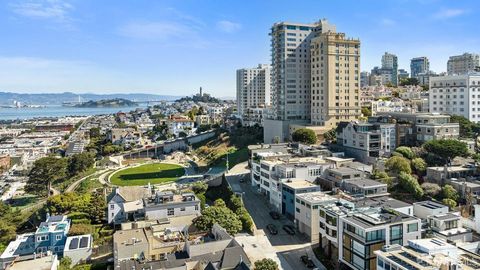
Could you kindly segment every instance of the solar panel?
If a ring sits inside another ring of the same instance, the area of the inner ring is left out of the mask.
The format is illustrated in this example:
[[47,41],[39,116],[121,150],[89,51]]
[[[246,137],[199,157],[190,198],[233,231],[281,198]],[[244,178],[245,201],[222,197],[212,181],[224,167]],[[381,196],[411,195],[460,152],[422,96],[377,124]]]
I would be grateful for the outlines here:
[[78,248],[78,244],[79,240],[78,238],[73,238],[70,243],[69,248],[71,250],[77,249]]
[[79,249],[80,248],[86,248],[88,245],[89,241],[89,237],[82,237],[80,241]]

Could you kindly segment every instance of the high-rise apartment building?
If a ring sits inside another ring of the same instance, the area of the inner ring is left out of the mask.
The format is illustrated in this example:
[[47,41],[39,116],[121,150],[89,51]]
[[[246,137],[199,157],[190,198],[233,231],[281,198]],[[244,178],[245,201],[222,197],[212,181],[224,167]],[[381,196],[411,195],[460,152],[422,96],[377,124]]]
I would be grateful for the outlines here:
[[425,73],[425,74],[429,72],[429,61],[427,57],[417,57],[412,59],[411,60],[410,66],[411,72],[411,76],[412,78],[416,78],[420,73]]
[[348,121],[357,119],[360,115],[359,97],[360,83],[360,41],[357,39],[347,38],[344,33],[328,32],[319,34],[311,40],[311,102],[311,124],[317,126],[335,127],[339,121]]
[[453,75],[456,74],[460,75],[465,74],[471,71],[473,71],[477,68],[480,68],[480,56],[479,54],[469,53],[463,53],[465,54],[454,56],[450,56],[448,61],[447,64],[447,71],[449,75]]
[[439,76],[430,78],[429,99],[429,104],[430,112],[464,116],[466,118],[473,122],[480,123],[480,73],[468,73],[470,74],[458,75]]
[[260,64],[255,68],[246,68],[237,70],[237,92],[236,96],[237,100],[237,110],[239,115],[242,116],[248,108],[253,108],[262,107],[270,105],[270,101],[271,97],[270,92],[270,84],[271,70],[269,65]]
[[276,23],[272,26],[271,31],[272,69],[272,102],[274,118],[278,120],[297,120],[310,121],[310,95],[311,91],[310,72],[310,40],[320,33],[330,31],[335,32],[335,26],[330,24],[325,19],[313,24],[303,24],[283,22]]
[[381,61],[382,65],[382,69],[391,70],[391,83],[396,86],[398,85],[398,59],[396,55],[385,52],[385,53],[382,57]]
[[366,71],[364,71],[360,73],[360,87],[366,87],[370,85],[370,72]]

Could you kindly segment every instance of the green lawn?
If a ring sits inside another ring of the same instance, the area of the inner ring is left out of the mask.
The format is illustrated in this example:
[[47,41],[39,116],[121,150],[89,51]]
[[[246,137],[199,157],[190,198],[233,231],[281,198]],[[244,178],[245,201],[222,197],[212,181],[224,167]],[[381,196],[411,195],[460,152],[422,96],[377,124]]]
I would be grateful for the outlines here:
[[120,186],[126,186],[145,185],[149,183],[153,184],[157,184],[171,182],[176,180],[180,177],[184,175],[185,172],[183,167],[179,165],[158,163],[153,164],[147,164],[132,168],[129,168],[118,172],[112,175],[111,180],[110,178],[112,184]]
[[[236,150],[228,155],[229,165],[229,169],[240,163],[248,160],[248,149],[246,148],[242,148]],[[217,159],[212,162],[211,166],[218,167],[226,167],[226,155],[222,155],[221,157]]]

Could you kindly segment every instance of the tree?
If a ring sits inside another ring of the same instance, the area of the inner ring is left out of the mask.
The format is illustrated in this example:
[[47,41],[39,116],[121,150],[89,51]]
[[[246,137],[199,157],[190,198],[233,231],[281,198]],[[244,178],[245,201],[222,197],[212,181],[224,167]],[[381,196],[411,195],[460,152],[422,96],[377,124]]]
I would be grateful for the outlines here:
[[55,156],[50,156],[42,158],[35,161],[31,170],[28,176],[29,177],[25,186],[25,190],[30,193],[40,195],[50,195],[51,185],[65,178],[67,169],[67,164],[66,159],[54,157]]
[[425,173],[427,166],[426,162],[421,158],[414,158],[413,160],[412,158],[411,164],[414,170],[417,174],[418,175],[422,175]]
[[184,138],[188,136],[187,133],[186,133],[182,131],[180,131],[178,135],[179,138]]
[[398,156],[394,156],[389,158],[385,164],[386,168],[391,172],[395,174],[399,174],[400,172],[404,172],[408,174],[412,174],[411,173],[410,161],[403,157]]
[[324,137],[326,141],[331,142],[337,141],[336,140],[336,130],[337,129],[333,128],[332,129],[328,131],[325,134],[324,132]]
[[197,181],[199,182],[195,182],[191,187],[192,191],[196,194],[206,193],[204,192],[206,192],[208,188],[208,184],[202,181]]
[[297,129],[297,130],[293,132],[292,137],[293,141],[308,144],[315,144],[317,140],[317,138],[315,133],[313,130],[305,128],[300,128],[302,129]]
[[92,221],[93,222],[98,224],[102,222],[105,216],[105,212],[106,206],[107,208],[106,202],[102,194],[100,193],[94,193],[90,199],[90,206],[88,210],[88,212]]
[[412,85],[418,85],[419,83],[419,82],[417,78],[403,78],[400,80],[400,84],[401,86]]
[[400,171],[398,178],[400,187],[405,191],[412,194],[417,198],[421,198],[424,194],[424,192],[420,185],[419,186],[418,180],[414,177],[407,173],[402,171],[401,173]]
[[452,210],[457,206],[457,202],[455,200],[447,198],[444,198],[442,201],[443,204],[449,207],[450,210]]
[[370,108],[368,107],[362,107],[361,110],[362,115],[366,117],[372,116],[372,113]]
[[16,228],[13,224],[13,223],[0,219],[0,243],[7,243],[15,239],[16,235]]
[[459,197],[458,193],[453,187],[453,186],[446,184],[442,189],[442,197],[445,199],[450,199],[456,201],[457,201]]
[[425,195],[426,195],[433,198],[440,194],[441,190],[442,191],[441,187],[437,184],[433,183],[426,183],[428,182],[424,183],[421,186],[424,191]]
[[100,128],[96,127],[92,127],[89,131],[90,140],[91,139],[98,138],[101,136],[100,132]]
[[412,159],[416,156],[415,155],[411,148],[406,146],[400,146],[395,149],[395,152],[399,153],[404,157],[411,160]]
[[93,166],[95,162],[94,154],[90,152],[84,152],[76,154],[75,154],[70,157],[68,161],[68,171],[71,176],[76,175],[87,170]]
[[278,264],[273,260],[268,258],[264,258],[264,259],[256,261],[254,264],[254,270],[278,270]]
[[70,257],[64,256],[66,257],[63,257],[60,261],[59,265],[58,270],[70,270],[71,268],[72,261]]
[[423,147],[427,152],[432,153],[442,158],[446,162],[448,162],[457,156],[468,156],[468,149],[466,144],[457,140],[449,139],[442,139],[440,140],[432,140],[425,143]]
[[374,170],[371,178],[375,180],[377,180],[383,183],[387,184],[388,188],[392,188],[393,184],[393,180],[392,179],[386,172],[382,171]]
[[242,223],[235,213],[227,207],[223,206],[212,206],[207,208],[202,211],[202,215],[198,217],[193,220],[193,224],[200,230],[209,231],[214,224],[218,224],[226,230],[230,234],[235,234],[242,229]]
[[226,204],[224,200],[222,199],[216,199],[214,202],[214,206],[217,207],[226,207]]
[[460,127],[459,133],[460,137],[467,138],[471,138],[473,137],[475,132],[478,132],[479,128],[476,124],[470,121],[466,118],[464,116],[456,115],[452,115],[450,118],[450,122],[455,123],[459,123],[459,127]]

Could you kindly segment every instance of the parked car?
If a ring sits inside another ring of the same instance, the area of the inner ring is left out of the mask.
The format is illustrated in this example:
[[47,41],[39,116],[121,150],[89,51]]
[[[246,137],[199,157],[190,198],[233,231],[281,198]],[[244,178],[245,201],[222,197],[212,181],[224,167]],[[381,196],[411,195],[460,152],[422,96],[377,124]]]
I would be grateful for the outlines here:
[[300,258],[303,263],[304,263],[306,267],[311,268],[315,267],[315,266],[312,260],[306,255],[302,255]]
[[274,235],[278,234],[278,231],[275,225],[271,224],[269,224],[268,223],[267,228],[270,234]]
[[278,212],[272,211],[269,213],[272,218],[272,219],[276,220],[280,219],[280,214]]
[[293,227],[289,225],[285,225],[282,227],[284,231],[285,231],[290,235],[295,235],[295,231]]

